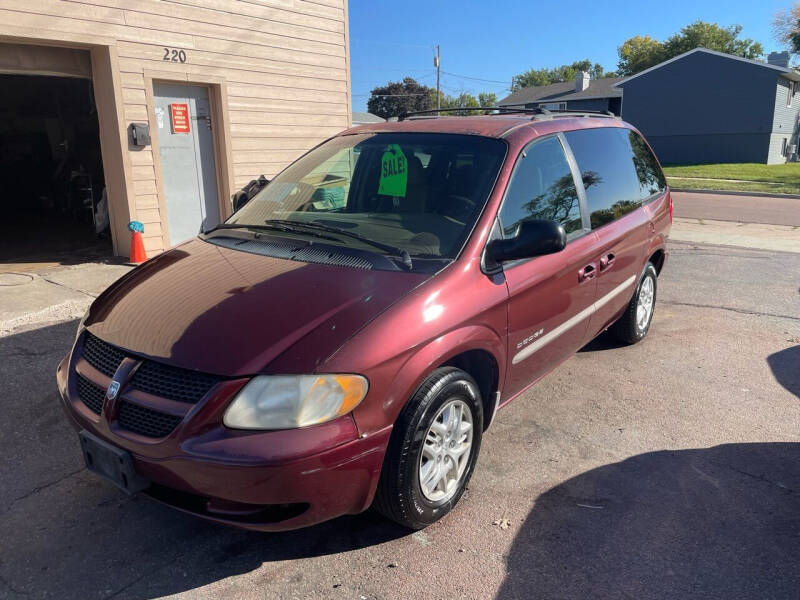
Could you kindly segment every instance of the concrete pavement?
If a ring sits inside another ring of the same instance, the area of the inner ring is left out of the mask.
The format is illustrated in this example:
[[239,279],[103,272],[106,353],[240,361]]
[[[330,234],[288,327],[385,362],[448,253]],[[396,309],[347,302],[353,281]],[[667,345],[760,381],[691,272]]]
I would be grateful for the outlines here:
[[670,239],[678,241],[769,250],[787,252],[800,253],[800,228],[795,226],[771,225],[702,219],[675,218],[670,235]]
[[734,195],[674,192],[673,197],[675,218],[670,237],[675,240],[687,242],[733,246],[800,253],[800,199],[772,197],[748,197]]
[[13,265],[5,265],[0,271],[0,334],[10,331],[25,324],[61,321],[82,316],[93,299],[114,281],[133,268],[124,264],[87,262],[68,266],[52,266],[26,272],[14,270]]

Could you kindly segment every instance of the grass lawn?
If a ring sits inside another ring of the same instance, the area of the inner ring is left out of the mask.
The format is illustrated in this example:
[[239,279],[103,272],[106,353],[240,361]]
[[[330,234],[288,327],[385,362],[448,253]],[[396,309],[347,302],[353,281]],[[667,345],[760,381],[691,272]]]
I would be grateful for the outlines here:
[[672,188],[768,192],[796,194],[800,193],[800,163],[792,163],[773,165],[754,163],[744,163],[740,164],[725,164],[670,166],[665,166],[664,171]]

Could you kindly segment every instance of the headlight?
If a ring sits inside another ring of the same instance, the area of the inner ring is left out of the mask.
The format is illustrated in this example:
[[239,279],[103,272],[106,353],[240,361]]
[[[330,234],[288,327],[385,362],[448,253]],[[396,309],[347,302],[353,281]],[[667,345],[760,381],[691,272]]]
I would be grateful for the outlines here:
[[266,430],[296,428],[322,423],[347,414],[361,402],[367,393],[368,383],[364,377],[357,375],[301,375],[297,376],[260,376],[253,379],[237,394],[224,415],[223,422],[228,428]]

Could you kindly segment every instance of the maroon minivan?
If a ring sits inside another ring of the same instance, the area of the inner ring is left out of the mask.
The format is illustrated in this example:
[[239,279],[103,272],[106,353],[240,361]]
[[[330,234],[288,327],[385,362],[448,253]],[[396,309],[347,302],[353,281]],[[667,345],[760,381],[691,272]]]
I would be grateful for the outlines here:
[[78,432],[87,467],[128,492],[142,492],[179,509],[215,521],[260,530],[291,529],[375,507],[386,516],[413,529],[436,522],[459,501],[477,461],[481,439],[497,411],[606,328],[628,344],[642,340],[650,327],[673,205],[663,174],[648,144],[635,129],[613,116],[540,111],[465,117],[420,115],[352,128],[319,145],[288,167],[222,224],[150,260],[113,284],[94,302],[80,324],[74,347],[58,367],[57,380],[65,411]]

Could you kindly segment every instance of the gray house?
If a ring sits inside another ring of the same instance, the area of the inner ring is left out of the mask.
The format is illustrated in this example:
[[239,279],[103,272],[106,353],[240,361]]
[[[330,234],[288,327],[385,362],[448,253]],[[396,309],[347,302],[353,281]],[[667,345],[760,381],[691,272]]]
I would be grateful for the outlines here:
[[614,86],[623,78],[612,78],[590,79],[589,74],[581,71],[577,75],[574,82],[570,81],[557,83],[544,86],[536,86],[520,88],[507,97],[498,102],[498,107],[517,108],[535,108],[581,110],[606,111],[619,115],[622,101],[622,90]]
[[675,164],[752,162],[774,164],[796,158],[800,118],[800,72],[788,67],[788,53],[772,53],[767,63],[738,57],[698,47],[617,83],[615,88],[625,91],[621,117],[641,130],[651,144],[662,163]]

